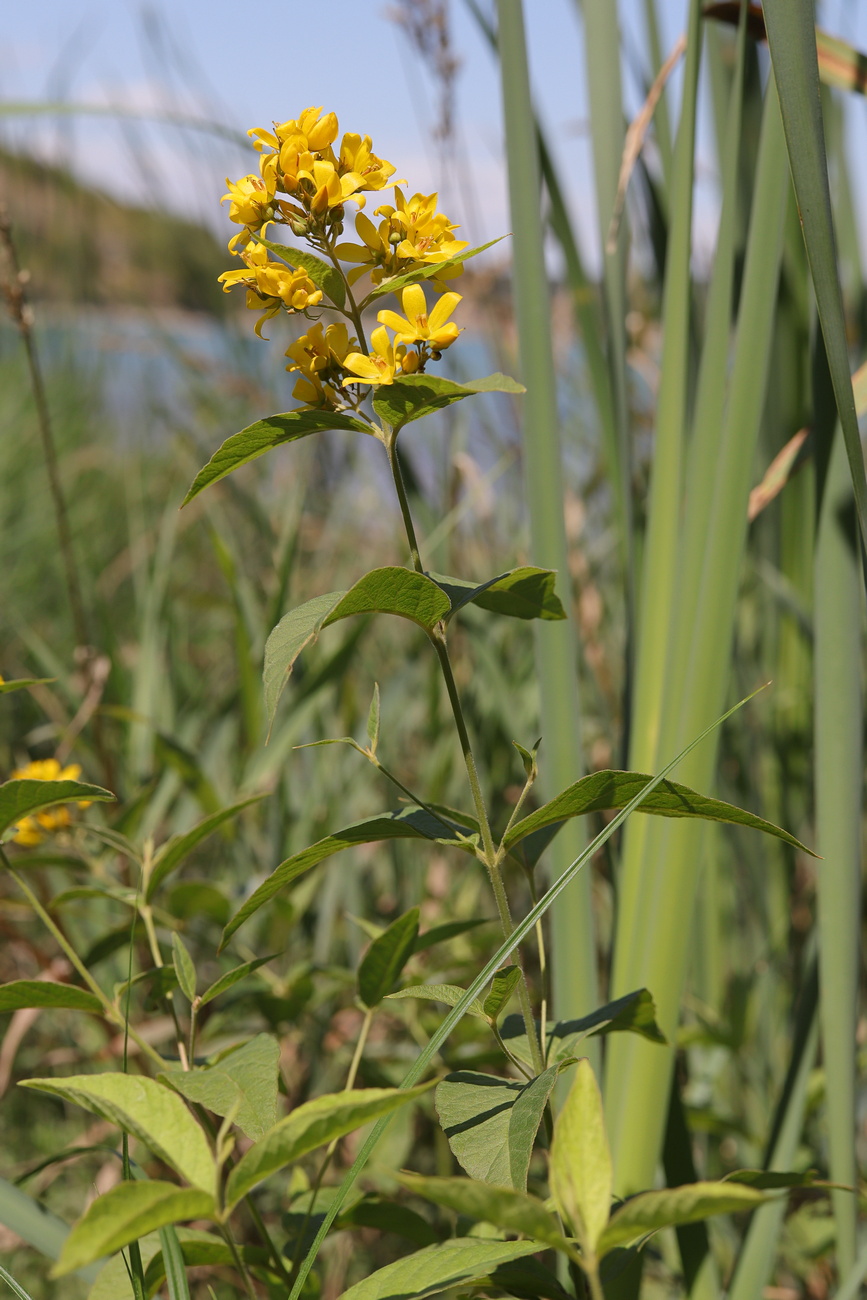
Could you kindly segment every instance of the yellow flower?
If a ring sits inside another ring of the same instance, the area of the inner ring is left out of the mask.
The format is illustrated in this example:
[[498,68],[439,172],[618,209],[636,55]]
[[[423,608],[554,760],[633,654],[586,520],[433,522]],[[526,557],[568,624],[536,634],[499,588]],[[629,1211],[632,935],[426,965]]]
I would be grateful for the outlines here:
[[245,263],[244,268],[226,271],[218,278],[226,293],[240,283],[247,288],[247,306],[251,309],[265,309],[254,331],[261,337],[261,326],[283,308],[289,311],[304,311],[320,302],[323,295],[304,270],[294,270],[280,263],[269,260],[268,251],[261,243],[251,242],[237,254]]
[[424,343],[434,352],[439,352],[451,345],[459,335],[460,331],[457,325],[447,320],[461,299],[461,295],[454,293],[444,293],[428,316],[424,290],[417,284],[406,287],[403,291],[401,297],[405,318],[390,310],[384,310],[378,313],[378,321],[395,331],[397,343]]
[[235,182],[225,178],[230,191],[222,197],[221,202],[230,201],[230,220],[243,226],[258,229],[265,223],[273,218],[273,206],[274,192],[273,187],[268,187],[263,180],[254,175],[249,175]]
[[[40,843],[44,838],[44,831],[51,832],[67,827],[71,822],[70,812],[66,805],[43,810],[33,815],[27,816],[17,823],[13,840],[19,844],[32,846]],[[45,781],[76,780],[82,775],[80,765],[72,764],[62,767],[56,758],[36,760],[12,772],[12,779],[24,779]],[[86,807],[90,805],[85,802],[79,806]]]
[[338,390],[346,358],[351,349],[358,346],[356,338],[350,339],[347,327],[341,323],[330,324],[324,331],[321,323],[317,322],[310,329],[291,344],[285,354],[293,362],[285,368],[291,372],[300,372],[292,396],[309,406],[337,405]]
[[371,191],[384,189],[389,183],[396,169],[389,161],[380,158],[372,152],[371,136],[362,136],[352,133],[345,133],[342,139],[339,158],[339,169],[341,173],[354,173],[361,177],[363,183],[360,188]]
[[415,194],[407,201],[399,187],[395,186],[396,207],[384,205],[376,210],[376,214],[387,218],[392,234],[401,236],[396,249],[398,256],[429,264],[446,260],[467,247],[467,241],[454,240],[451,233],[458,227],[443,214],[435,212],[438,198],[436,193],[429,195]]
[[353,374],[343,380],[343,386],[354,383],[363,383],[375,386],[391,384],[398,375],[412,373],[418,369],[419,359],[417,353],[407,351],[403,345],[394,345],[389,339],[385,326],[379,326],[371,334],[372,353],[368,356],[358,353],[350,353],[345,358],[343,367]]

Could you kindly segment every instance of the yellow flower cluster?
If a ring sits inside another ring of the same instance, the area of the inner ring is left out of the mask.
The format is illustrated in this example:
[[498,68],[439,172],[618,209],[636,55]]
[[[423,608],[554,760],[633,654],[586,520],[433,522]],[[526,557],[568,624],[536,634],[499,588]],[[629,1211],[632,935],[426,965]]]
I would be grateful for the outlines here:
[[[30,846],[39,844],[44,838],[46,832],[54,832],[65,828],[72,823],[68,806],[60,805],[25,817],[17,824],[13,840],[20,844]],[[12,773],[12,779],[25,779],[45,781],[78,780],[82,770],[76,763],[62,767],[56,758],[33,761]],[[80,807],[86,807],[88,803],[81,803]]]
[[[440,299],[428,315],[424,289],[416,283],[402,290],[403,317],[392,311],[380,311],[367,356],[344,324],[314,324],[287,349],[288,371],[298,373],[293,394],[307,407],[336,409],[360,404],[361,392],[346,393],[347,386],[389,384],[398,376],[419,372],[455,341],[461,331],[449,318],[461,296],[447,290],[446,281],[461,273],[463,266],[447,264],[468,245],[454,236],[456,225],[437,209],[438,195],[417,193],[408,198],[393,178],[395,166],[374,153],[370,137],[345,132],[338,147],[339,123],[336,115],[311,106],[293,120],[248,132],[259,155],[259,172],[228,183],[229,218],[242,228],[228,246],[244,265],[219,276],[225,292],[240,284],[247,289],[247,307],[263,312],[255,328],[260,337],[263,324],[280,311],[309,314],[312,307],[331,306],[354,324],[360,337],[363,328],[351,287],[367,273],[375,287],[406,273],[425,271]],[[333,272],[322,259],[300,256],[301,265],[294,270],[290,250],[286,249],[287,264],[271,259],[264,233],[271,223],[288,226],[293,234],[327,256]],[[363,213],[366,192],[381,191],[393,183],[395,202],[375,208],[376,224]],[[323,300],[331,274],[342,276],[350,303]],[[348,201],[357,204],[355,223],[358,242],[340,243]],[[432,277],[430,269],[442,265],[442,271]],[[386,326],[396,333],[391,342]],[[349,263],[348,274],[339,265]]]

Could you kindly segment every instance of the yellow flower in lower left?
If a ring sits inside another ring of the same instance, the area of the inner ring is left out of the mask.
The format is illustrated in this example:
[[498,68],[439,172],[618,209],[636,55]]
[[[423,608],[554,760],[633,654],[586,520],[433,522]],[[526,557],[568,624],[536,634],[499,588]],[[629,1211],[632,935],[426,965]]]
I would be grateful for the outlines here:
[[[68,806],[60,805],[23,818],[17,825],[13,840],[22,845],[37,845],[44,839],[44,833],[66,828],[72,822]],[[75,763],[62,767],[56,758],[35,760],[12,772],[12,779],[45,781],[78,780],[81,775],[81,767]],[[85,802],[78,806],[85,807],[90,806]]]

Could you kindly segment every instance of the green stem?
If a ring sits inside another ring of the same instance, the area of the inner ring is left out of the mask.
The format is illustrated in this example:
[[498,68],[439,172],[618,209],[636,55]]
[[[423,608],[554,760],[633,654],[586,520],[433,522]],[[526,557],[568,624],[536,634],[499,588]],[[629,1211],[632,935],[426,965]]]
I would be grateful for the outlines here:
[[165,1068],[166,1062],[132,1027],[127,1025],[125,1018],[111,1002],[86,968],[64,935],[44,908],[39,900],[13,868],[4,850],[0,847],[0,859],[45,926],[55,939],[70,962],[102,1005],[105,1017],[120,1028],[124,1029],[141,1050],[161,1070]]
[[323,244],[323,248],[344,283],[349,304],[349,312],[343,313],[348,315],[356,329],[360,346],[362,352],[367,353],[368,349],[360,311],[347,278],[334,252],[334,245],[333,240],[326,240]]
[[234,1238],[229,1230],[225,1225],[221,1225],[220,1231],[231,1253],[236,1268],[242,1280],[246,1294],[250,1300],[258,1300],[250,1276]]
[[424,572],[420,557],[419,549],[411,514],[401,467],[398,457],[397,448],[397,435],[386,426],[385,433],[385,446],[397,494],[406,533],[410,548],[414,568],[419,574]]
[[255,1225],[270,1253],[276,1269],[287,1286],[291,1286],[291,1274],[285,1265],[280,1251],[273,1240],[251,1194],[244,1198]]
[[498,1045],[506,1056],[520,1073],[522,1073],[530,1082],[535,1077],[530,1069],[516,1056],[510,1051],[502,1037],[497,1023],[492,1023],[491,1028]]

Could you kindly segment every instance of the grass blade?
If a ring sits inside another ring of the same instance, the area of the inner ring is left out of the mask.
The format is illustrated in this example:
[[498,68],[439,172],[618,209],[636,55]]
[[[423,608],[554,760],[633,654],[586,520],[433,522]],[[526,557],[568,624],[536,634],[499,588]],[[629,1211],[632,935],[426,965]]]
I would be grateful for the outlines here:
[[32,1300],[28,1294],[12,1276],[0,1265],[0,1279],[7,1283],[7,1284],[18,1300]]
[[[544,234],[540,206],[539,163],[530,88],[521,0],[498,0],[499,43],[514,249],[515,305],[523,380],[527,389],[524,405],[525,428],[532,431],[524,457],[533,560],[566,576],[569,572],[562,504],[562,469],[556,383],[550,325],[550,303],[543,248]],[[577,649],[574,625],[571,619],[554,629],[539,625],[536,634],[537,662],[542,695],[542,730],[545,743],[544,784],[550,792],[563,788],[581,774],[580,719],[576,669]],[[554,999],[558,1015],[568,1017],[592,1010],[598,999],[590,878],[588,874],[566,896],[552,919],[552,955]],[[569,827],[563,844],[551,846],[551,874],[559,876],[583,846],[582,830]]]

